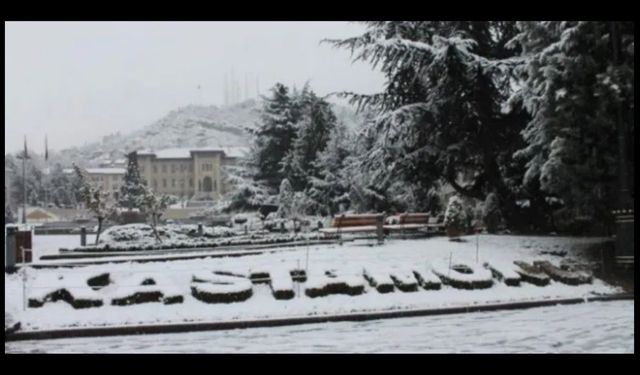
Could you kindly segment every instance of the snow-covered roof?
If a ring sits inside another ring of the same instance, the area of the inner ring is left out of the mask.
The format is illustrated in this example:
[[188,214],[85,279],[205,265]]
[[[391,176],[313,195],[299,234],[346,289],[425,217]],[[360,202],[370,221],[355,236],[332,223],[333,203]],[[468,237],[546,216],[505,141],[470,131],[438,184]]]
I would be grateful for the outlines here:
[[125,173],[125,169],[123,168],[87,168],[86,171],[91,174],[120,174],[124,175]]
[[191,159],[191,152],[224,152],[225,156],[234,158],[243,157],[247,154],[249,149],[246,147],[217,147],[213,148],[174,148],[155,151],[149,150],[142,150],[137,152],[138,155],[154,155],[158,159]]

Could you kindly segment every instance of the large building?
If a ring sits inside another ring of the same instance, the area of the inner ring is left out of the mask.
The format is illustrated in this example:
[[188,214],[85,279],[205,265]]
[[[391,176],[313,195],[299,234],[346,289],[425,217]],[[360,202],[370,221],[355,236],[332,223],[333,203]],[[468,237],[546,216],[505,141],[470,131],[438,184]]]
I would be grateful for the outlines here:
[[207,199],[216,200],[229,191],[231,187],[226,185],[223,176],[223,167],[230,165],[234,165],[238,159],[244,156],[246,149],[238,147],[222,148],[172,149],[154,152],[150,151],[138,151],[137,156],[140,173],[142,177],[153,190],[159,193],[169,194],[190,199]]
[[[168,149],[159,151],[142,150],[137,152],[138,165],[141,176],[154,192],[173,195],[185,199],[216,200],[233,188],[224,182],[222,169],[226,166],[233,165],[241,158],[245,156],[247,149],[243,147],[225,147],[219,148]],[[102,190],[111,192],[113,198],[117,200],[126,170],[122,165],[122,161],[118,160],[117,167],[112,163],[101,163],[102,167],[108,165],[112,167],[90,168],[86,169],[93,183],[102,188]]]

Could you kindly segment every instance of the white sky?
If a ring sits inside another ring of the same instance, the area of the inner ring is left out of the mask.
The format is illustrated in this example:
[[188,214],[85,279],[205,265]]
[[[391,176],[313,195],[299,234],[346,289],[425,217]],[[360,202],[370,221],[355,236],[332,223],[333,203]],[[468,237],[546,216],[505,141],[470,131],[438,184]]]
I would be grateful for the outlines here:
[[[382,90],[383,75],[363,63],[352,63],[349,51],[336,49],[327,44],[318,44],[322,38],[341,38],[360,34],[365,28],[359,24],[340,22],[61,22],[6,22],[5,27],[5,152],[12,152],[22,148],[25,134],[31,150],[42,154],[46,132],[50,149],[60,149],[95,141],[105,135],[117,132],[125,133],[146,126],[178,107],[190,104],[224,104],[224,76],[233,70],[244,94],[245,73],[249,75],[249,97],[255,97],[257,75],[261,94],[277,82],[300,87],[309,79],[312,88],[320,95],[343,90],[370,93]],[[203,87],[198,94],[197,85]]]

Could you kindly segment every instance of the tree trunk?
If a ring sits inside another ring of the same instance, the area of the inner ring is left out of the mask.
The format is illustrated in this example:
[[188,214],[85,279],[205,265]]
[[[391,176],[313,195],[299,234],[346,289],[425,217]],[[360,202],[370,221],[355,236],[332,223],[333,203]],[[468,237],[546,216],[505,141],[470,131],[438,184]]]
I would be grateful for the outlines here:
[[98,227],[95,244],[96,245],[98,244],[99,238],[101,233],[102,227],[103,218],[99,217],[98,220]]
[[155,236],[158,241],[158,242],[162,243],[162,241],[157,231],[157,216],[159,215],[153,214],[152,217],[153,227],[153,231]]

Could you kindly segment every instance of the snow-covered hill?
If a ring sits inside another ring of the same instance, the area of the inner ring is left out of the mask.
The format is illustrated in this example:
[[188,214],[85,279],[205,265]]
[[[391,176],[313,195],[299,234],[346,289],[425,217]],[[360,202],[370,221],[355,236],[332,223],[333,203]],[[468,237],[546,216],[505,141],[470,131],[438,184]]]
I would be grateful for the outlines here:
[[[261,102],[252,99],[244,102],[228,106],[201,106],[191,105],[171,111],[167,115],[153,123],[127,134],[116,133],[103,137],[100,141],[91,143],[84,146],[50,152],[50,165],[60,164],[67,167],[74,163],[89,167],[95,167],[105,162],[124,159],[126,152],[143,149],[158,150],[173,148],[204,147],[220,147],[249,146],[251,139],[246,129],[255,127],[260,118]],[[347,106],[333,103],[333,108],[339,121],[344,122],[351,129],[355,129],[362,121],[362,116],[356,114],[354,110]],[[32,161],[40,168],[44,167],[43,157],[32,151]]]
[[139,149],[148,149],[159,150],[167,148],[186,147],[214,147],[247,146],[250,142],[248,133],[244,129],[254,127],[259,118],[259,103],[253,99],[235,105],[222,107],[214,106],[198,106],[192,105],[176,109],[157,121],[141,129],[128,134],[115,134],[103,137],[101,141],[84,146],[63,150],[52,155],[53,161],[66,165],[71,163],[84,161],[86,165],[96,165],[102,161],[122,159],[127,152]]

